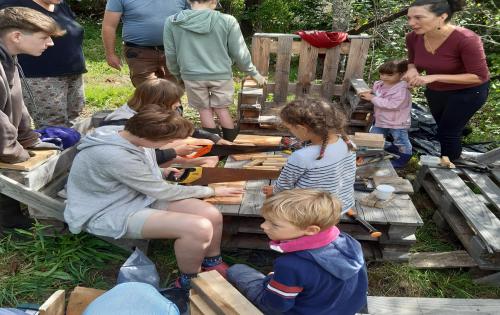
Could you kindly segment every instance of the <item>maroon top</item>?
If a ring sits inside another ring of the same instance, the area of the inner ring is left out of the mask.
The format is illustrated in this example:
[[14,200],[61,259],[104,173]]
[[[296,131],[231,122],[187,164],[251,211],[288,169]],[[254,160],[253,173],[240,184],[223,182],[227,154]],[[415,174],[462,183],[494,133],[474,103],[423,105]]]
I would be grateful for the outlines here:
[[424,36],[415,34],[415,32],[408,33],[406,37],[406,44],[408,51],[409,64],[414,64],[419,72],[425,71],[427,75],[438,74],[463,74],[467,73],[476,74],[481,80],[480,84],[457,84],[438,82],[434,82],[427,85],[428,89],[440,91],[457,90],[477,86],[485,82],[489,80],[489,74],[484,49],[480,37],[472,31],[461,27],[456,27],[453,31],[443,43],[436,51],[434,55],[426,50],[424,42]]

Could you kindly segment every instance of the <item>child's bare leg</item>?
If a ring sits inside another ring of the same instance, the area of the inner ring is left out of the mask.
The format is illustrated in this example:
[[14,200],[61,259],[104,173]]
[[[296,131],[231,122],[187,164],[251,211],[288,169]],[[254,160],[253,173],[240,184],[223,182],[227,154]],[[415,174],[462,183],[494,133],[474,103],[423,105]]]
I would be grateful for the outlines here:
[[207,219],[211,222],[213,234],[212,235],[211,241],[206,251],[206,257],[210,257],[220,255],[221,251],[220,246],[222,235],[223,220],[222,215],[216,207],[204,201],[197,199],[186,199],[170,203],[167,210],[170,212],[174,212],[188,214],[199,216]]
[[233,129],[235,127],[234,126],[233,120],[229,112],[228,108],[214,108],[215,114],[218,116],[221,127],[229,129]]
[[147,239],[175,239],[174,248],[178,265],[181,272],[189,274],[199,273],[201,264],[206,254],[207,249],[211,244],[213,233],[212,223],[207,219],[200,216],[186,213],[163,211],[151,214],[146,221],[142,229],[142,236]]
[[216,125],[214,119],[213,112],[211,108],[207,108],[209,109],[203,109],[199,110],[200,118],[202,127],[207,128],[216,128]]

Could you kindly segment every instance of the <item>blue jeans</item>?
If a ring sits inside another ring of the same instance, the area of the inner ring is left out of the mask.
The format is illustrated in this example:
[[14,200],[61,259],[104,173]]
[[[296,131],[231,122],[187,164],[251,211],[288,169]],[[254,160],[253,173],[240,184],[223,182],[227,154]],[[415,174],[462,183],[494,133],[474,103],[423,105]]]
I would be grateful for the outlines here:
[[[372,126],[370,129],[370,133],[378,134],[382,134],[386,138],[390,133],[393,138],[393,144],[397,147],[399,152],[405,154],[412,155],[412,146],[408,136],[408,129],[401,129],[383,128]],[[386,142],[385,148],[391,145]]]
[[266,315],[277,315],[282,314],[271,310],[262,304],[261,300],[267,284],[270,280],[270,277],[265,275],[258,271],[244,264],[237,264],[230,267],[227,271],[227,280],[235,286],[243,295]]
[[138,314],[151,315],[180,315],[177,306],[169,300],[164,297],[152,286],[146,283],[132,282],[125,282],[117,285],[93,301],[85,310],[83,315],[98,315],[107,314],[134,315]]

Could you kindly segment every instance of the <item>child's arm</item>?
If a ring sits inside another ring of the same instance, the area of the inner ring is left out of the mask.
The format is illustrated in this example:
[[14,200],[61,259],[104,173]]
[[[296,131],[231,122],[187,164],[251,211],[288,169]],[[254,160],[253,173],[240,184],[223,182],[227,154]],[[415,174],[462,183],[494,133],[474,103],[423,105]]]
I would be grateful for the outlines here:
[[274,268],[274,273],[270,276],[270,280],[266,286],[258,304],[263,305],[265,309],[271,309],[279,313],[283,313],[293,308],[295,304],[295,299],[303,290],[302,284],[297,276],[297,272],[292,265],[287,264],[287,260],[277,259]]
[[173,34],[171,28],[172,26],[170,22],[169,18],[165,21],[163,40],[168,71],[179,80],[180,78],[180,71],[179,66],[177,62],[177,54],[175,46]]
[[307,169],[300,159],[298,158],[296,154],[292,154],[289,158],[287,162],[282,170],[278,179],[273,187],[273,193],[277,193],[281,191],[286,190],[292,189],[296,187],[296,184],[300,177],[304,175]]
[[230,57],[237,65],[240,70],[245,72],[251,76],[254,77],[258,76],[259,74],[255,66],[252,62],[250,53],[247,47],[245,42],[239,25],[236,19],[232,16],[229,35],[228,40],[228,52]]

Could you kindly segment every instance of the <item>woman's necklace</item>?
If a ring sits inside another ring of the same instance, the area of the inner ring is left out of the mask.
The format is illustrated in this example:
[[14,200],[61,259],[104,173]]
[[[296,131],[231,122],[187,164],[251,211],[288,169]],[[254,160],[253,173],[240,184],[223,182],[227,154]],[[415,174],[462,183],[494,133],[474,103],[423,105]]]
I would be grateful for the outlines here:
[[444,42],[454,29],[452,26],[451,30],[446,30],[441,34],[439,34],[443,39],[440,44],[438,44],[436,48],[433,47],[428,39],[427,34],[425,34],[423,35],[424,39],[424,43],[427,50],[433,55],[435,55],[437,51],[437,50]]

